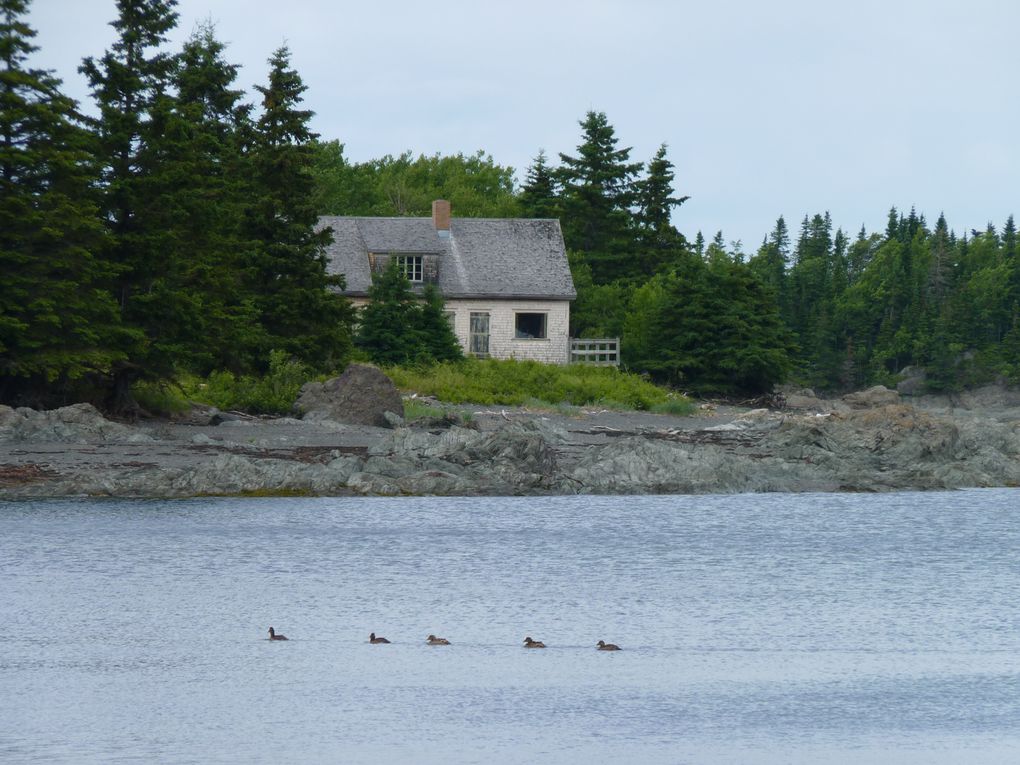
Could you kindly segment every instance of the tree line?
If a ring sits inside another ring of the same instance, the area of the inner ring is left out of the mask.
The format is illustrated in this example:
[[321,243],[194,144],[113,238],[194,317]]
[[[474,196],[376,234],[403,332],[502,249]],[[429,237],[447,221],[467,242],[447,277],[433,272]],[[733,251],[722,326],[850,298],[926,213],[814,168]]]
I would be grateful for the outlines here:
[[675,170],[664,143],[647,162],[634,161],[602,111],[585,114],[574,154],[539,152],[518,187],[512,167],[498,165],[485,151],[450,156],[405,154],[357,163],[348,161],[340,141],[321,141],[308,127],[312,112],[301,107],[305,88],[285,46],[273,52],[254,107],[236,86],[237,71],[211,26],[200,26],[178,52],[166,51],[167,34],[177,25],[176,0],[117,0],[116,39],[104,55],[82,61],[98,117],[85,117],[52,74],[29,66],[35,32],[24,22],[29,0],[0,1],[0,402],[41,404],[100,398],[113,410],[131,407],[130,387],[138,381],[169,381],[182,372],[260,374],[282,353],[318,372],[339,369],[356,353],[387,363],[414,363],[458,356],[435,293],[419,301],[394,272],[372,287],[379,307],[364,314],[357,333],[352,305],[338,294],[344,276],[328,272],[324,248],[331,234],[315,229],[319,215],[428,215],[433,198],[449,198],[459,216],[559,218],[577,291],[571,330],[575,336],[620,336],[626,367],[685,390],[708,394],[758,393],[788,380],[831,390],[893,380],[908,366],[924,368],[933,389],[950,389],[1000,376],[1020,380],[1020,283],[1014,221],[957,237],[941,215],[932,228],[921,214],[891,211],[886,231],[849,236],[824,213],[804,218],[795,242],[782,216],[751,257],[726,246],[722,233],[689,241],[671,222],[688,197],[675,191]]
[[330,233],[315,231],[319,212],[314,203],[315,134],[307,127],[312,113],[300,107],[305,88],[284,46],[271,55],[267,80],[257,88],[262,107],[256,112],[235,86],[238,68],[228,62],[211,26],[200,26],[177,53],[165,51],[166,35],[177,24],[176,0],[117,0],[116,40],[102,56],[86,58],[79,69],[89,83],[98,118],[84,117],[51,73],[29,67],[35,32],[24,21],[29,0],[0,0],[0,271],[0,400],[39,403],[100,395],[113,410],[130,406],[130,387],[138,380],[168,380],[181,371],[264,371],[272,350],[282,351],[318,370],[341,365],[350,354],[353,310],[333,289],[343,285],[342,276],[329,274],[323,250]]

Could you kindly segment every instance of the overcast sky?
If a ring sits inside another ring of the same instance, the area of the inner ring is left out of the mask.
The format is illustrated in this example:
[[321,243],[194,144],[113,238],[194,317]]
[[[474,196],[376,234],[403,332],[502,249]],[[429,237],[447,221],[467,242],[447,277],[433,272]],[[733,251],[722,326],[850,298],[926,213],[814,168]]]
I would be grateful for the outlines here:
[[[243,65],[240,84],[249,92],[266,78],[268,56],[284,42],[293,50],[292,62],[308,86],[305,104],[316,113],[312,126],[325,139],[340,139],[353,162],[399,153],[489,152],[497,163],[515,167],[519,182],[541,147],[555,160],[559,152],[573,154],[580,139],[579,122],[588,110],[605,111],[623,147],[633,147],[632,158],[646,162],[665,141],[677,172],[677,191],[692,198],[674,214],[674,223],[685,235],[723,233],[752,253],[781,213],[795,233],[804,214],[830,210],[835,224],[854,234],[862,226],[882,231],[889,207],[916,208],[933,222],[941,210],[958,233],[1020,213],[1016,185],[1020,176],[1020,43],[1020,3],[1009,0],[850,0],[838,4],[812,0],[699,0],[519,0],[501,3],[472,0],[349,2],[322,0],[181,0],[179,26],[171,38],[176,48],[204,18],[214,21],[230,61]],[[56,70],[68,94],[88,105],[88,90],[76,67],[86,55],[100,56],[113,39],[114,0],[34,0],[29,20],[39,33],[33,65]]]

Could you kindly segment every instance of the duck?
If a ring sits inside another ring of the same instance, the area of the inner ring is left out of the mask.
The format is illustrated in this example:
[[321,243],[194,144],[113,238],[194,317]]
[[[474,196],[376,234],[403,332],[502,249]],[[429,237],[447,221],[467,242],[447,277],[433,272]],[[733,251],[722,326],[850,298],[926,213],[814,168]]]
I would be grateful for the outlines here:
[[289,640],[285,635],[276,633],[273,627],[270,627],[268,630],[270,640]]
[[525,637],[524,642],[524,648],[546,648],[544,642],[540,641],[536,641],[529,637]]
[[369,642],[372,644],[388,644],[392,641],[390,641],[384,637],[377,637],[375,633],[371,632],[369,638]]
[[427,638],[427,644],[432,645],[451,645],[450,641],[447,638],[437,637],[431,633]]
[[597,650],[604,651],[617,651],[622,650],[618,645],[610,643],[606,643],[602,640],[599,640],[597,644]]

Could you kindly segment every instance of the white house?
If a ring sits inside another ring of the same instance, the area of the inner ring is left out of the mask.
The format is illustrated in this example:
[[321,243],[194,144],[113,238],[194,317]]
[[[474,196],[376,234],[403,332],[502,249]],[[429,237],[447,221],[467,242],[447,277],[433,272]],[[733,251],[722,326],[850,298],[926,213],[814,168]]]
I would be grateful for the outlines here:
[[379,273],[396,257],[409,281],[419,290],[427,283],[435,283],[442,295],[456,335],[466,353],[482,357],[527,359],[565,365],[570,359],[569,321],[570,301],[576,297],[558,220],[453,218],[448,201],[436,200],[431,218],[326,216],[319,219],[319,227],[333,229],[333,242],[327,249],[329,272],[346,276],[346,294],[357,305],[365,305],[373,271]]

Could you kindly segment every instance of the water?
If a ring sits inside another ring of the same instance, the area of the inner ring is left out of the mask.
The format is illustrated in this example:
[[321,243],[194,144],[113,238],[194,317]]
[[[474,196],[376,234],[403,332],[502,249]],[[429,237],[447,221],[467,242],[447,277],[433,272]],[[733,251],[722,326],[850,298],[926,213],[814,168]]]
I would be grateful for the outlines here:
[[[1011,763],[1020,761],[1020,495],[1010,489],[927,494],[552,498],[61,501],[0,504],[0,761],[7,763],[225,762],[466,763],[584,762],[701,763]],[[520,648],[526,634],[549,644],[544,652]],[[594,651],[598,638],[623,645],[619,654]],[[450,638],[452,647],[427,647],[429,632]],[[392,639],[392,646],[367,645],[370,630]],[[266,641],[269,625],[292,638],[287,642]]]

